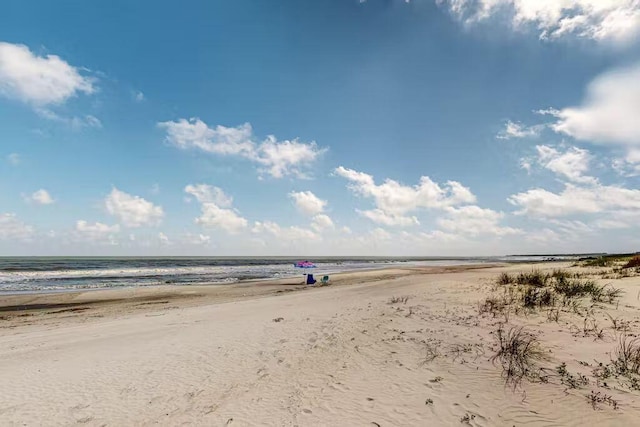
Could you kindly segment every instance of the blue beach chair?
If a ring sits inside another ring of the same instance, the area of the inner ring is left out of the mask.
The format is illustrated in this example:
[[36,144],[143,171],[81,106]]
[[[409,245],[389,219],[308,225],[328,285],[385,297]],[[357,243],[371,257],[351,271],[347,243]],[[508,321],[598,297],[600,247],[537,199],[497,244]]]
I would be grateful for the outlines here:
[[313,274],[307,274],[306,284],[308,285],[312,285],[316,283],[317,281],[314,279]]

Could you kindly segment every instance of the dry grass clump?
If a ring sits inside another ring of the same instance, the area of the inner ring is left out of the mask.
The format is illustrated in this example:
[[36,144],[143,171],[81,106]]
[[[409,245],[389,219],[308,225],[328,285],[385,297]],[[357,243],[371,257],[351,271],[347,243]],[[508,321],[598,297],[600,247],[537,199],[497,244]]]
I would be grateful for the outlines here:
[[[504,291],[502,295],[493,295],[480,302],[478,306],[479,314],[491,313],[495,319],[498,314],[504,315],[507,323],[511,312],[518,313],[521,308],[530,310],[556,308],[561,305],[565,307],[578,307],[580,298],[591,297],[593,302],[603,302],[614,303],[622,294],[622,290],[609,285],[600,286],[593,280],[581,279],[582,274],[559,269],[555,269],[551,274],[535,270],[528,272],[521,272],[515,275],[504,272],[496,279],[497,288]],[[549,320],[557,320],[559,313],[557,310],[548,315]],[[579,310],[574,310],[579,314]]]
[[625,269],[634,268],[639,268],[640,266],[640,255],[637,255],[633,257],[621,268]]
[[631,338],[624,335],[620,339],[618,345],[614,351],[615,359],[612,361],[616,371],[622,375],[636,374],[640,374],[640,338]]
[[593,259],[585,260],[582,265],[588,267],[607,267],[611,265],[612,265],[612,260],[608,257],[600,257]]
[[536,366],[536,360],[542,359],[544,354],[541,348],[537,337],[523,329],[523,327],[513,327],[507,332],[501,324],[495,333],[495,337],[497,342],[497,351],[490,359],[492,363],[499,361],[503,369],[503,376],[507,384],[517,387],[524,378],[540,378],[540,371]]

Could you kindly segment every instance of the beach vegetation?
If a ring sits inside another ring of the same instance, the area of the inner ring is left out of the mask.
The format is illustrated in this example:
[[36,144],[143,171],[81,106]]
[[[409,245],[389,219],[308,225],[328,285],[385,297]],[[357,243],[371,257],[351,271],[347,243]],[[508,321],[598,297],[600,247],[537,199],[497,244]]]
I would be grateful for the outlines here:
[[615,357],[612,362],[617,372],[622,375],[636,374],[636,375],[640,374],[640,339],[626,336],[627,335],[622,335],[619,340],[618,344],[613,353],[614,357]]
[[621,268],[625,269],[636,268],[640,268],[640,255],[637,255],[633,257]]
[[599,409],[599,404],[603,403],[608,405],[615,410],[619,409],[618,402],[609,395],[604,394],[601,392],[596,392],[592,390],[590,395],[587,396],[587,400],[591,405],[594,410]]
[[499,362],[503,370],[503,377],[506,383],[516,388],[524,378],[534,379],[535,378],[540,378],[540,371],[536,365],[536,361],[542,359],[544,355],[537,337],[522,327],[513,327],[506,331],[503,324],[493,333],[497,344],[496,353],[489,359],[493,363]]
[[389,304],[400,304],[398,303],[406,304],[410,298],[410,296],[394,296],[389,300]]

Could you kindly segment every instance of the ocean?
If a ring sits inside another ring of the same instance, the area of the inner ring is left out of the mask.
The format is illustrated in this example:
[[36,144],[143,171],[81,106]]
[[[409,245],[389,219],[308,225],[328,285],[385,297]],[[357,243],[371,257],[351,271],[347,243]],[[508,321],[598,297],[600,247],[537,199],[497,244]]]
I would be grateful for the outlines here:
[[[305,258],[273,257],[263,258],[251,257],[61,257],[0,257],[0,293],[49,292],[143,286],[154,286],[167,284],[180,285],[227,284],[250,280],[287,278],[302,275],[307,272],[294,267],[294,263]],[[468,258],[427,257],[421,258],[347,257],[312,258],[317,267],[308,271],[320,275],[356,270],[384,268],[394,266],[445,266],[478,263],[528,261],[542,261],[543,257],[502,257]]]

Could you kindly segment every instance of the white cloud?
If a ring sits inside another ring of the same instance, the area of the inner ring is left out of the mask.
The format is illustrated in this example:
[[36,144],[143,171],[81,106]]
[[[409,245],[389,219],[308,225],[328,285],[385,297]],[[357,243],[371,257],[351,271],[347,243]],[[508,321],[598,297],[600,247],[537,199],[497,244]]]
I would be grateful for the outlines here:
[[225,209],[220,207],[213,203],[203,203],[201,207],[202,212],[201,216],[196,219],[196,223],[207,228],[219,228],[231,233],[236,233],[246,228],[248,223],[246,219],[242,217],[232,209]]
[[188,119],[180,119],[173,121],[161,122],[157,125],[166,131],[166,141],[182,149],[198,149],[209,153],[226,156],[237,156],[256,163],[260,172],[265,173],[275,178],[281,178],[288,175],[300,177],[305,177],[304,170],[319,158],[327,149],[317,147],[315,142],[306,143],[295,140],[278,141],[274,136],[268,136],[263,142],[256,142],[251,125],[247,123],[236,127],[227,127],[219,125],[211,129],[206,123],[196,118]]
[[111,192],[105,199],[105,206],[108,212],[120,220],[126,227],[154,226],[160,224],[164,215],[163,209],[144,199],[138,196],[134,196],[121,191],[114,187]]
[[405,216],[386,212],[381,209],[373,209],[371,210],[355,210],[361,215],[376,223],[387,226],[392,226],[407,227],[421,224],[415,216]]
[[51,104],[61,104],[71,97],[75,96],[80,93],[91,94],[96,91],[92,79],[81,75],[79,69],[70,65],[59,57],[55,55],[38,56],[32,53],[28,47],[23,45],[0,42],[0,93],[8,97],[15,98],[35,106],[43,106]]
[[7,160],[11,165],[16,166],[20,164],[21,160],[21,156],[17,153],[12,153],[8,155],[7,156]]
[[194,234],[188,233],[183,236],[182,240],[187,244],[192,245],[199,245],[206,246],[211,243],[211,238],[209,235],[199,234]]
[[18,219],[14,213],[5,213],[0,215],[0,239],[7,240],[28,240],[33,236],[35,232],[33,227],[26,224]]
[[520,32],[535,26],[541,39],[557,39],[571,35],[592,40],[623,44],[633,41],[640,32],[640,5],[637,0],[435,0],[440,4],[444,4],[457,16],[467,24],[494,18],[498,20],[509,20],[513,29]]
[[535,137],[539,136],[541,131],[544,129],[545,125],[526,126],[520,123],[509,121],[505,125],[505,129],[498,133],[497,138],[506,140],[509,139],[518,138],[518,139],[530,137]]
[[569,148],[566,152],[562,153],[552,147],[544,145],[540,145],[536,147],[538,157],[538,161],[540,165],[560,176],[576,183],[592,184],[597,183],[597,179],[593,177],[584,175],[588,172],[592,155],[586,150],[575,147]]
[[83,220],[77,220],[75,228],[76,236],[88,240],[97,242],[105,240],[110,242],[114,242],[115,234],[120,233],[120,226],[117,224],[111,226],[98,222],[91,224]]
[[558,194],[539,188],[516,194],[508,198],[509,202],[521,209],[516,213],[530,216],[547,218],[552,217],[563,217],[576,214],[593,214],[606,212],[633,211],[640,212],[640,190],[628,189],[615,186],[604,186],[599,184],[586,188],[576,186],[572,184],[566,184],[564,190]]
[[236,233],[246,228],[248,224],[247,220],[239,215],[236,210],[232,208],[233,199],[224,193],[222,189],[204,184],[199,184],[195,185],[186,185],[185,192],[196,198],[201,204],[201,216],[196,218],[195,222],[200,225],[209,228],[218,228],[226,231],[230,233]]
[[144,93],[140,91],[133,91],[132,94],[133,99],[137,102],[141,102],[145,100],[146,99]]
[[632,66],[608,72],[598,77],[588,85],[586,97],[581,106],[556,110],[547,110],[547,113],[557,117],[558,121],[551,126],[556,132],[563,133],[577,139],[586,141],[640,146],[640,81],[640,62]]
[[332,220],[328,215],[324,214],[319,214],[314,216],[311,223],[311,227],[318,232],[321,232],[327,230],[331,230],[335,228],[335,225]]
[[269,234],[277,238],[278,241],[315,240],[320,240],[320,236],[311,230],[295,226],[286,227],[282,227],[276,223],[271,221],[266,221],[262,222],[256,221],[251,231],[254,233],[258,234],[262,233]]
[[62,116],[47,108],[39,108],[35,110],[39,115],[46,119],[58,122],[70,127],[72,130],[78,131],[87,128],[102,128],[102,124],[100,120],[94,116],[90,115],[86,115],[82,117],[76,116],[68,117]]
[[292,198],[297,209],[304,214],[311,216],[319,214],[323,212],[328,202],[319,198],[316,195],[310,191],[303,191],[301,192],[293,192],[289,193],[289,197]]
[[47,191],[43,189],[39,189],[29,196],[24,197],[25,201],[38,204],[43,205],[53,204],[55,201]]
[[169,238],[165,233],[161,232],[159,232],[158,235],[158,239],[161,245],[166,246],[171,244],[171,242]]
[[187,185],[184,191],[189,194],[195,197],[198,202],[203,203],[214,203],[222,207],[230,207],[233,203],[233,199],[230,195],[225,194],[223,190],[217,187],[204,184],[198,184],[196,185]]
[[385,225],[408,226],[418,224],[417,218],[406,214],[421,209],[442,209],[452,206],[474,203],[476,199],[469,189],[454,181],[448,181],[443,187],[425,176],[421,177],[419,184],[414,186],[406,186],[388,178],[381,184],[376,184],[374,178],[370,175],[340,166],[335,170],[336,174],[345,178],[350,181],[349,188],[356,194],[360,196],[373,199],[376,208],[368,211],[359,211],[359,213],[375,222]]
[[627,152],[626,157],[622,158],[614,159],[612,163],[613,169],[617,171],[620,175],[628,177],[632,177],[640,175],[640,149],[632,149]]
[[445,208],[447,216],[437,220],[438,225],[443,229],[451,233],[462,235],[469,235],[474,236],[486,234],[491,234],[499,236],[518,234],[522,233],[521,230],[509,227],[500,227],[499,222],[504,218],[504,213],[495,211],[490,209],[484,209],[473,205],[458,208],[450,207]]

